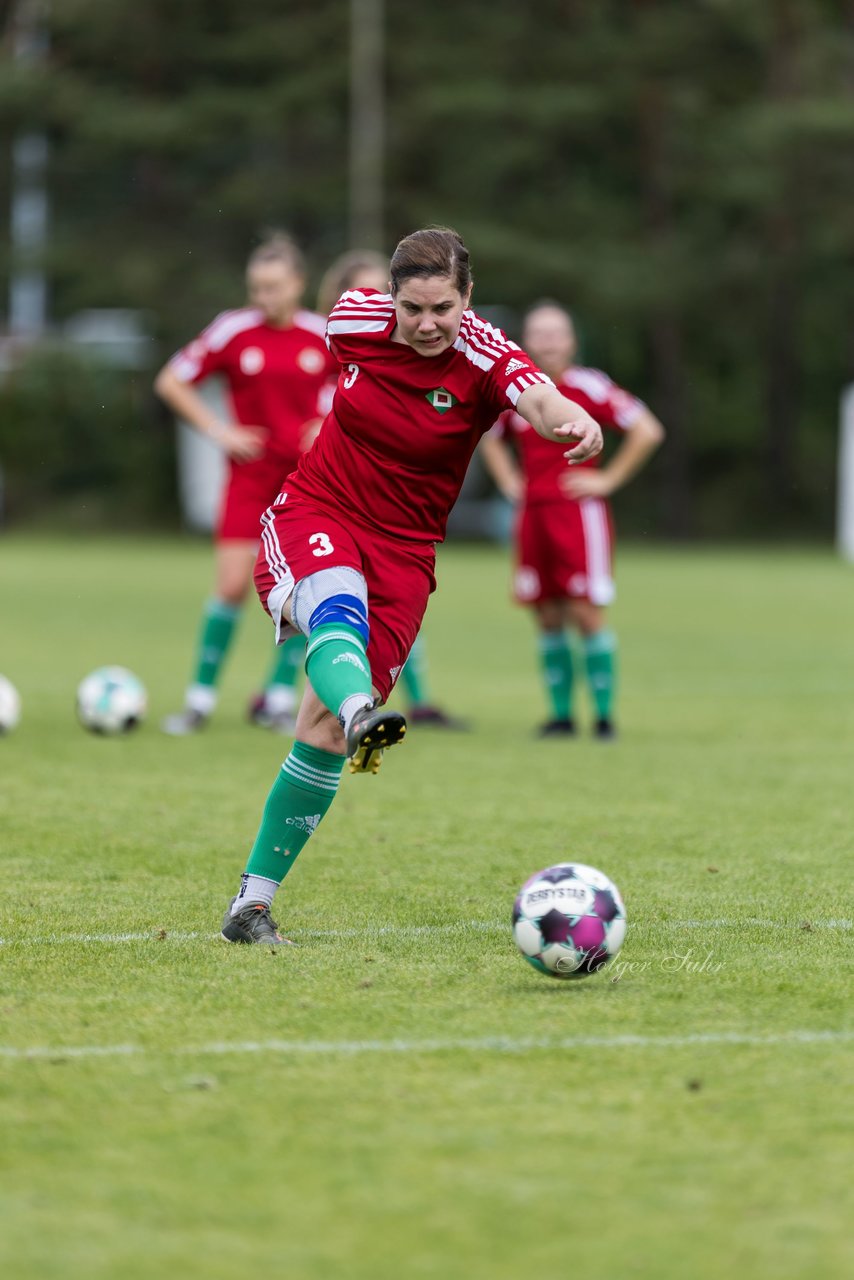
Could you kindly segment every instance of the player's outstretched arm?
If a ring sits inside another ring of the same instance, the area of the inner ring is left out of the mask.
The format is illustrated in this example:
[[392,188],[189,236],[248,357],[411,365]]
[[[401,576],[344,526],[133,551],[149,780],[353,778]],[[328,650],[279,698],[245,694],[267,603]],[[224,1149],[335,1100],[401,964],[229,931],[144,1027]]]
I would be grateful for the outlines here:
[[542,437],[571,445],[564,455],[570,463],[581,462],[599,453],[603,446],[602,432],[598,424],[582,407],[566,398],[553,386],[542,384],[527,388],[520,396],[515,409]]

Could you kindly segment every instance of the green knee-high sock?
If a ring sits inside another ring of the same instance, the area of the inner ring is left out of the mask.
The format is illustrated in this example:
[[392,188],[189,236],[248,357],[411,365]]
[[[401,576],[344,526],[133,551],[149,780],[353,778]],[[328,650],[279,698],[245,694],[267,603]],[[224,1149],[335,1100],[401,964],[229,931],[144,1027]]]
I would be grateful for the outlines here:
[[574,673],[572,652],[565,631],[540,631],[539,640],[541,667],[554,718],[558,720],[566,720],[571,718]]
[[214,686],[220,673],[223,662],[233,637],[236,623],[240,615],[240,608],[213,598],[206,604],[198,637],[195,668],[193,674],[193,684],[210,687]]
[[604,629],[591,635],[584,637],[584,647],[587,676],[597,715],[600,719],[611,719],[616,682],[616,637],[612,631]]
[[305,639],[301,634],[290,637],[277,647],[265,684],[265,691],[285,689],[293,690],[305,657]]
[[400,676],[409,703],[414,707],[425,705],[428,701],[426,690],[426,658],[424,641],[419,634],[414,642]]
[[[330,807],[337,791],[345,758],[296,740],[266,800],[260,827],[251,850],[244,875],[244,889],[248,878],[256,877],[279,884],[289,872],[300,852]],[[252,901],[255,895],[242,893],[241,897]]]
[[327,708],[337,717],[347,699],[357,696],[370,703],[372,695],[372,680],[364,641],[358,631],[348,625],[330,623],[316,628],[311,634],[306,651],[306,672],[317,695]]

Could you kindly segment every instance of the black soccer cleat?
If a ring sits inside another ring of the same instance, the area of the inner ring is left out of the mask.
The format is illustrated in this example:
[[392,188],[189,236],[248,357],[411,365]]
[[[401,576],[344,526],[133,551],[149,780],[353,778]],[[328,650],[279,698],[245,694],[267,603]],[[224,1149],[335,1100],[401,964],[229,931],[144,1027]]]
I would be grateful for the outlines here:
[[268,905],[262,902],[251,902],[244,905],[235,915],[231,915],[231,903],[222,921],[221,935],[225,940],[235,943],[256,944],[277,946],[294,944],[278,932],[278,924],[272,919]]
[[594,738],[604,741],[614,740],[618,737],[616,727],[610,718],[602,717],[595,722],[593,729],[593,734]]
[[537,731],[537,736],[541,738],[564,737],[572,737],[576,736],[577,730],[575,722],[572,718],[556,718],[542,725]]
[[405,717],[399,712],[374,705],[365,707],[354,716],[347,735],[347,754],[351,773],[378,772],[381,763],[383,750],[400,742],[406,734],[407,725]]

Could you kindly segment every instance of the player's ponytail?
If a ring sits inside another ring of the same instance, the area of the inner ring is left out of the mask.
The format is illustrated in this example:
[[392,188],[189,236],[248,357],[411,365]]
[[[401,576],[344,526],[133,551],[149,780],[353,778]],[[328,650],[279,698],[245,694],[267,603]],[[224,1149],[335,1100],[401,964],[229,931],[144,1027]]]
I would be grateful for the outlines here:
[[402,283],[409,278],[445,277],[450,279],[461,295],[465,296],[472,282],[469,252],[462,239],[456,231],[450,228],[437,227],[415,231],[400,241],[391,260],[390,273],[392,293],[396,294]]

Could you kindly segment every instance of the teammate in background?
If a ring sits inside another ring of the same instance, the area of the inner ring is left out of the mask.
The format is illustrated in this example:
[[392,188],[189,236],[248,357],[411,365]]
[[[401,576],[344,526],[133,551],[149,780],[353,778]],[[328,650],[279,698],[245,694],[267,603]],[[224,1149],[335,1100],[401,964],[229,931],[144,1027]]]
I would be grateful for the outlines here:
[[[369,289],[386,294],[389,281],[389,260],[375,251],[356,249],[343,254],[333,262],[322,279],[318,292],[318,311],[325,315],[330,313],[344,291]],[[461,731],[467,730],[470,726],[467,722],[449,714],[430,700],[428,694],[426,645],[420,633],[416,638],[400,675],[400,680],[407,702],[407,719],[410,724]]]
[[538,624],[541,667],[553,717],[538,730],[542,737],[575,735],[573,708],[574,663],[567,628],[576,628],[581,633],[586,673],[595,709],[594,735],[602,740],[615,737],[613,710],[616,664],[616,640],[606,621],[605,607],[615,598],[611,569],[613,527],[607,499],[639,470],[665,437],[662,425],[646,406],[599,371],[574,365],[577,343],[571,315],[559,304],[544,300],[529,310],[523,323],[522,344],[563,395],[581,406],[602,426],[622,434],[622,442],[608,462],[600,468],[595,458],[569,473],[556,453],[515,410],[504,411],[481,445],[485,462],[503,495],[520,506],[515,532],[516,554],[515,594],[519,602],[533,607]]
[[[176,736],[198,731],[213,713],[217,699],[216,684],[251,582],[260,538],[260,519],[320,426],[320,394],[338,370],[324,342],[325,319],[300,308],[305,281],[302,255],[288,236],[274,232],[250,254],[247,266],[248,306],[220,314],[200,336],[176,354],[156,377],[155,390],[174,412],[216,443],[228,456],[228,473],[216,534],[214,594],[205,607],[198,640],[192,681],[186,691],[184,710],[164,720],[163,731]],[[303,643],[298,636],[278,648],[262,694],[250,705],[250,720],[286,732],[293,731],[296,706],[295,680],[302,663]],[[193,387],[212,374],[224,376],[230,395],[231,417],[224,422]]]
[[401,741],[407,728],[403,714],[383,708],[416,637],[434,583],[435,543],[443,539],[447,518],[479,439],[506,406],[514,408],[573,463],[601,450],[601,430],[583,408],[563,397],[523,350],[468,309],[472,287],[468,251],[455,231],[434,229],[417,231],[400,242],[390,263],[391,294],[354,290],[345,293],[331,312],[326,335],[341,368],[332,408],[318,436],[266,514],[255,584],[280,636],[293,627],[307,637],[307,681],[298,716],[296,740],[271,789],[239,891],[222,920],[222,937],[236,943],[284,944],[270,912],[274,894],[335,797],[346,756],[354,772],[376,771],[384,749]]

